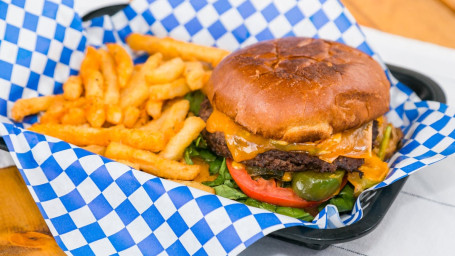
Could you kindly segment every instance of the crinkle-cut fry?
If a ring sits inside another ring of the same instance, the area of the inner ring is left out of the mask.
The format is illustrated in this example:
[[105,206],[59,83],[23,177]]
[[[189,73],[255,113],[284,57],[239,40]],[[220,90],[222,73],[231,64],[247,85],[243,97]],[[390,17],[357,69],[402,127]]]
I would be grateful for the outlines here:
[[81,76],[70,76],[67,80],[63,85],[63,97],[67,100],[75,100],[81,97],[83,90],[82,81],[80,77]]
[[140,115],[140,111],[137,107],[129,106],[125,108],[123,116],[124,116],[123,121],[123,123],[126,128],[130,128],[134,126]]
[[86,78],[84,83],[85,95],[86,98],[91,100],[94,99],[98,100],[99,99],[103,99],[104,91],[103,93],[104,83],[104,79],[100,71],[94,71],[90,73],[89,73]]
[[93,127],[97,128],[101,127],[104,123],[106,119],[106,115],[104,105],[101,100],[92,100],[88,105],[86,112],[86,118],[89,124]]
[[163,103],[163,101],[161,101],[153,100],[149,99],[146,104],[145,108],[148,115],[149,115],[154,119],[158,119],[161,115]]
[[179,122],[182,122],[185,118],[189,110],[190,104],[188,100],[183,99],[179,100],[173,102],[167,109],[165,109],[159,118],[151,121],[142,127],[140,129],[144,129],[156,131],[161,131],[165,132],[169,130],[173,130],[175,125]]
[[183,126],[178,133],[175,134],[169,141],[164,149],[160,152],[160,156],[169,159],[173,160],[177,160],[181,159],[185,150],[192,142],[192,141],[196,139],[200,133],[205,127],[205,122],[199,117],[192,116],[194,117],[188,117],[184,122]]
[[192,61],[194,62],[186,62],[185,64],[185,68],[183,74],[186,80],[186,82],[189,87],[192,91],[197,90],[202,88],[205,83],[205,77],[206,73],[201,62],[197,61]]
[[105,146],[93,145],[87,145],[89,146],[81,147],[84,149],[90,152],[100,155],[104,155],[106,148]]
[[134,148],[120,143],[113,142],[106,148],[105,156],[109,158],[126,160],[140,165],[140,169],[153,175],[164,178],[182,180],[192,180],[199,174],[201,167],[196,165],[188,165],[175,161],[163,158],[151,152]]
[[62,98],[61,94],[53,96],[48,96],[36,97],[24,99],[20,99],[15,102],[11,110],[11,117],[16,121],[21,121],[26,116],[39,113],[39,112],[47,110],[55,101]]
[[117,74],[118,83],[120,88],[124,88],[127,84],[130,78],[134,68],[134,65],[132,60],[130,56],[126,50],[121,46],[117,44],[112,44],[110,43],[105,45],[107,46],[109,52],[112,56],[115,62]]
[[149,35],[144,35],[136,33],[132,33],[127,38],[127,42],[131,49],[139,51],[145,51],[151,54],[158,52],[162,52],[165,58],[179,57],[187,61],[191,61],[198,60],[208,62],[214,67],[225,57],[231,52],[222,49],[189,43],[172,39],[173,38],[160,38]]
[[108,105],[110,106],[106,106],[106,121],[110,123],[115,125],[119,124],[123,122],[123,113],[121,108],[117,105]]
[[161,151],[165,145],[164,135],[162,133],[144,130],[134,129],[127,129],[119,127],[105,128],[96,128],[85,126],[80,126],[56,124],[35,124],[28,128],[28,129],[35,132],[40,133],[61,139],[75,145],[81,146],[94,145],[106,146],[111,142],[118,142],[141,149],[149,150],[155,152]]
[[214,188],[207,186],[199,182],[195,181],[177,180],[173,179],[172,181],[188,186],[194,188],[199,189],[212,194],[215,194],[215,192]]
[[61,121],[62,124],[77,125],[81,125],[86,123],[87,122],[85,114],[85,112],[82,108],[76,107],[74,108],[69,108],[67,112],[62,116]]
[[160,84],[154,85],[149,87],[149,94],[150,99],[155,100],[161,100],[172,99],[176,97],[180,97],[185,95],[186,94],[191,91],[186,82],[184,78],[180,78],[170,83],[164,84]]
[[146,74],[146,81],[150,84],[155,84],[168,83],[173,81],[180,77],[185,67],[185,63],[181,59],[177,57],[163,63],[155,69],[148,70]]
[[149,96],[149,87],[145,80],[145,75],[146,71],[156,68],[160,63],[162,58],[162,54],[158,53],[149,57],[145,63],[142,66],[138,72],[134,72],[126,88],[122,90],[120,98],[120,105],[123,109],[129,106],[137,107],[147,100]]
[[119,100],[119,88],[116,71],[116,67],[113,59],[109,52],[104,49],[99,49],[98,51],[101,58],[101,71],[104,78],[104,104],[117,104]]
[[87,48],[85,57],[82,62],[81,65],[79,74],[81,77],[83,84],[87,84],[87,82],[91,73],[100,70],[100,58],[99,54],[96,49],[90,46]]

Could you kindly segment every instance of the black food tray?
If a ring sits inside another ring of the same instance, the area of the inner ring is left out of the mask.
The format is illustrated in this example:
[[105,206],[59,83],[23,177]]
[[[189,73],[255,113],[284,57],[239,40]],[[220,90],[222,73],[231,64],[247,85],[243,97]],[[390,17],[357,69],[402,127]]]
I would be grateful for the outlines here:
[[[359,221],[351,225],[342,228],[321,230],[304,227],[292,227],[279,230],[267,235],[270,237],[306,246],[313,249],[320,250],[327,248],[331,244],[335,244],[350,241],[361,237],[372,231],[381,221],[396,198],[408,178],[404,178],[384,188],[369,192],[364,195],[361,200],[363,206],[364,214],[363,218]],[[423,100],[431,100],[446,103],[446,98],[444,93],[438,84],[428,77],[422,74],[403,68],[392,65],[387,65],[393,75],[400,81],[406,85],[415,92]],[[127,5],[117,5],[103,8],[89,13],[82,18],[85,21],[104,15],[112,15],[124,8]],[[0,149],[8,151],[4,141],[0,136]]]

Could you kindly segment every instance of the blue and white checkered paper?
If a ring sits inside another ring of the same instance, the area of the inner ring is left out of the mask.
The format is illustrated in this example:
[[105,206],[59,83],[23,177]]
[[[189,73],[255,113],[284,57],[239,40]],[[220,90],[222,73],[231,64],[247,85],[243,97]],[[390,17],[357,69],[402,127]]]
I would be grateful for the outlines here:
[[[371,55],[385,67],[369,46],[354,19],[338,0],[266,1],[233,0],[205,1],[158,0],[154,1],[136,0],[122,11],[111,17],[101,17],[84,24],[74,11],[71,0],[53,1],[36,0],[22,1],[14,0],[10,3],[0,2],[0,121],[0,131],[32,195],[57,242],[66,253],[74,255],[131,255],[142,254],[201,255],[236,254],[266,234],[282,228],[298,225],[321,229],[341,227],[358,221],[363,215],[361,202],[357,201],[351,215],[340,217],[335,207],[329,205],[310,223],[251,207],[147,174],[84,150],[54,138],[22,130],[23,125],[36,122],[37,116],[25,119],[23,124],[12,123],[8,118],[13,102],[19,98],[62,93],[62,84],[69,75],[77,73],[87,45],[101,46],[107,42],[124,42],[126,36],[132,32],[155,34],[233,50],[261,40],[290,36],[320,37],[345,43]],[[394,124],[402,127],[405,133],[404,146],[390,161],[391,171],[386,180],[375,187],[383,187],[455,152],[455,109],[436,102],[423,102],[410,90],[398,82],[385,70],[392,82],[391,92],[392,100],[389,118]],[[137,63],[144,59],[140,56],[135,56]]]

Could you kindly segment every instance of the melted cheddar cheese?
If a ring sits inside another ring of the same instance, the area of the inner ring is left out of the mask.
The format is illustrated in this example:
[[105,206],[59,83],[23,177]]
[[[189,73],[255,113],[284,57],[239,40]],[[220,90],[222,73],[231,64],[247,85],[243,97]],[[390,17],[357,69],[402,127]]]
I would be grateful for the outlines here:
[[362,177],[356,172],[348,173],[348,180],[354,187],[354,195],[357,196],[366,189],[367,189],[384,180],[389,170],[387,163],[384,162],[378,157],[373,154],[371,157],[365,158],[365,163],[358,169],[362,172]]
[[206,128],[209,133],[220,132],[224,132],[227,145],[233,157],[234,161],[238,162],[251,159],[259,154],[267,151],[276,149],[282,151],[298,151],[305,152],[311,155],[317,156],[321,159],[328,162],[332,162],[339,156],[344,156],[354,158],[367,158],[371,156],[372,136],[372,122],[355,129],[348,130],[334,135],[327,139],[315,142],[295,143],[288,143],[284,141],[269,139],[251,133],[237,124],[226,115],[216,110],[215,109],[207,121]]

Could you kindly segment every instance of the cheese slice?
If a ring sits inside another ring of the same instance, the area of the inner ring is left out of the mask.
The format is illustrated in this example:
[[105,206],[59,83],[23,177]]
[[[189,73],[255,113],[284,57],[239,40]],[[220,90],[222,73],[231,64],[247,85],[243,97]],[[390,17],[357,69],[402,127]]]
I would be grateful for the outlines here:
[[374,154],[370,157],[365,158],[365,163],[358,169],[362,172],[362,176],[357,172],[348,173],[348,180],[354,187],[354,195],[357,196],[366,189],[367,189],[375,185],[384,180],[389,171],[388,164],[384,162]]
[[233,157],[234,161],[238,162],[251,159],[259,154],[270,150],[291,151],[296,151],[305,152],[311,155],[317,156],[323,160],[331,163],[339,156],[344,156],[354,158],[365,158],[371,156],[372,138],[372,121],[356,129],[349,130],[335,134],[327,139],[314,142],[296,143],[290,143],[283,141],[268,139],[261,136],[250,133],[221,112],[214,110],[207,121],[206,128],[209,133],[220,132],[224,132],[227,145]]

